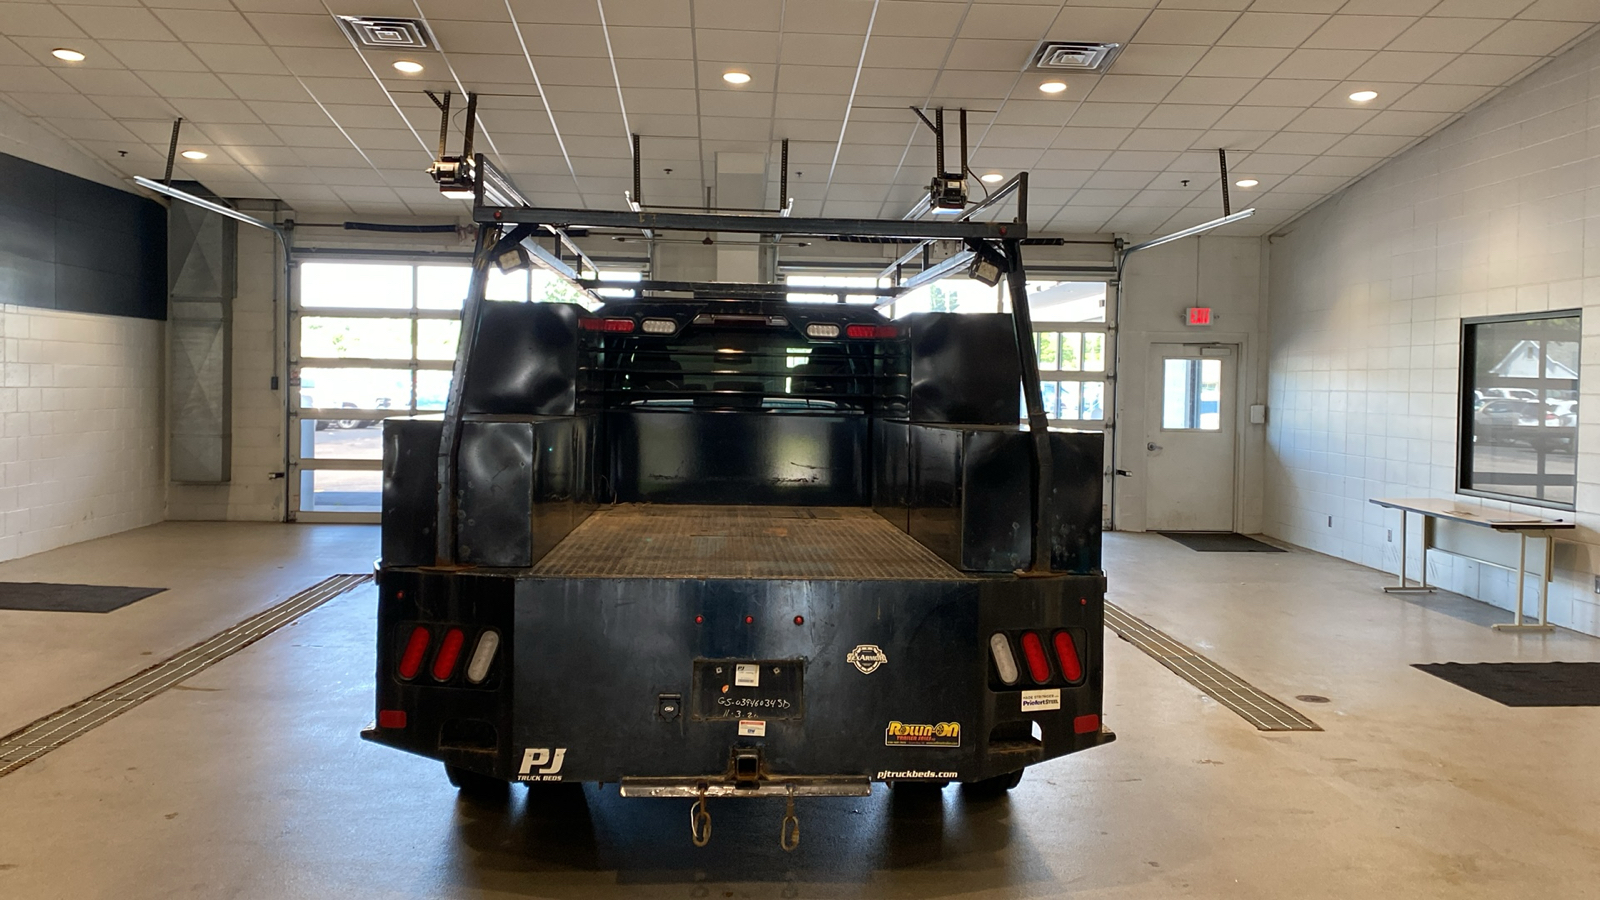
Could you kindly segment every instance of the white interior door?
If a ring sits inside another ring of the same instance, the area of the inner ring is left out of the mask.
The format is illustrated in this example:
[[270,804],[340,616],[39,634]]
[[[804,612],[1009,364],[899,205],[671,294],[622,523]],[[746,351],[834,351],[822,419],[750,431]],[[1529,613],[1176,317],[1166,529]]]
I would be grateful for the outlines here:
[[1147,407],[1146,473],[1146,528],[1155,531],[1232,531],[1234,527],[1236,391],[1236,346],[1227,345],[1156,344],[1152,346],[1152,367]]

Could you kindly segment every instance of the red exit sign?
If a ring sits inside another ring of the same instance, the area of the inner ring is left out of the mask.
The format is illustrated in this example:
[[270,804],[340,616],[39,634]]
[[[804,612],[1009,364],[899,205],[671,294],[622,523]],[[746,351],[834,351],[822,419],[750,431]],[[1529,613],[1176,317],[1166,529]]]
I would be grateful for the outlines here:
[[1212,324],[1212,309],[1208,307],[1193,307],[1185,309],[1186,317],[1186,324],[1192,326],[1204,326]]

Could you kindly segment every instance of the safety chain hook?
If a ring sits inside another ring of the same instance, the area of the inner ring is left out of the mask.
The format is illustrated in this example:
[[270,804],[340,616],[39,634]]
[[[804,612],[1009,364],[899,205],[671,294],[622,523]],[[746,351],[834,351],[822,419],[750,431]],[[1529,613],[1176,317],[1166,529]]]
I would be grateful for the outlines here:
[[794,795],[794,786],[789,784],[786,802],[786,812],[780,828],[780,845],[783,850],[791,852],[799,846],[800,840],[800,829],[797,817],[795,813]]
[[704,847],[708,845],[712,834],[712,825],[711,816],[706,806],[707,790],[706,785],[701,785],[698,798],[691,807],[691,829],[692,841],[696,847]]

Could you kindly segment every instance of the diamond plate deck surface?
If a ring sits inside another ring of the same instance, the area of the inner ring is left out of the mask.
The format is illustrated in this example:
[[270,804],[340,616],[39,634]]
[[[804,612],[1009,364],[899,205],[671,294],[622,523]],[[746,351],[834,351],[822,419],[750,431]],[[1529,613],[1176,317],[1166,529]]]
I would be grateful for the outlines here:
[[741,579],[965,580],[966,576],[872,511],[859,508],[815,507],[685,506],[618,505],[596,511],[534,567],[533,573],[542,576]]

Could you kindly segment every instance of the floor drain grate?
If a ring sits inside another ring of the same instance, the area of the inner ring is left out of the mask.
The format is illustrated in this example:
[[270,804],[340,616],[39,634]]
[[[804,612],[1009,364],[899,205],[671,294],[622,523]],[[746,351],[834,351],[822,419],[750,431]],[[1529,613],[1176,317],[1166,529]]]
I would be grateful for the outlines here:
[[6,775],[246,647],[350,589],[371,580],[372,575],[337,575],[329,578],[153,666],[86,699],[62,709],[0,739],[0,776]]
[[1132,643],[1155,660],[1217,701],[1235,712],[1262,731],[1322,731],[1316,723],[1166,634],[1108,601],[1105,605],[1105,624],[1117,634]]

